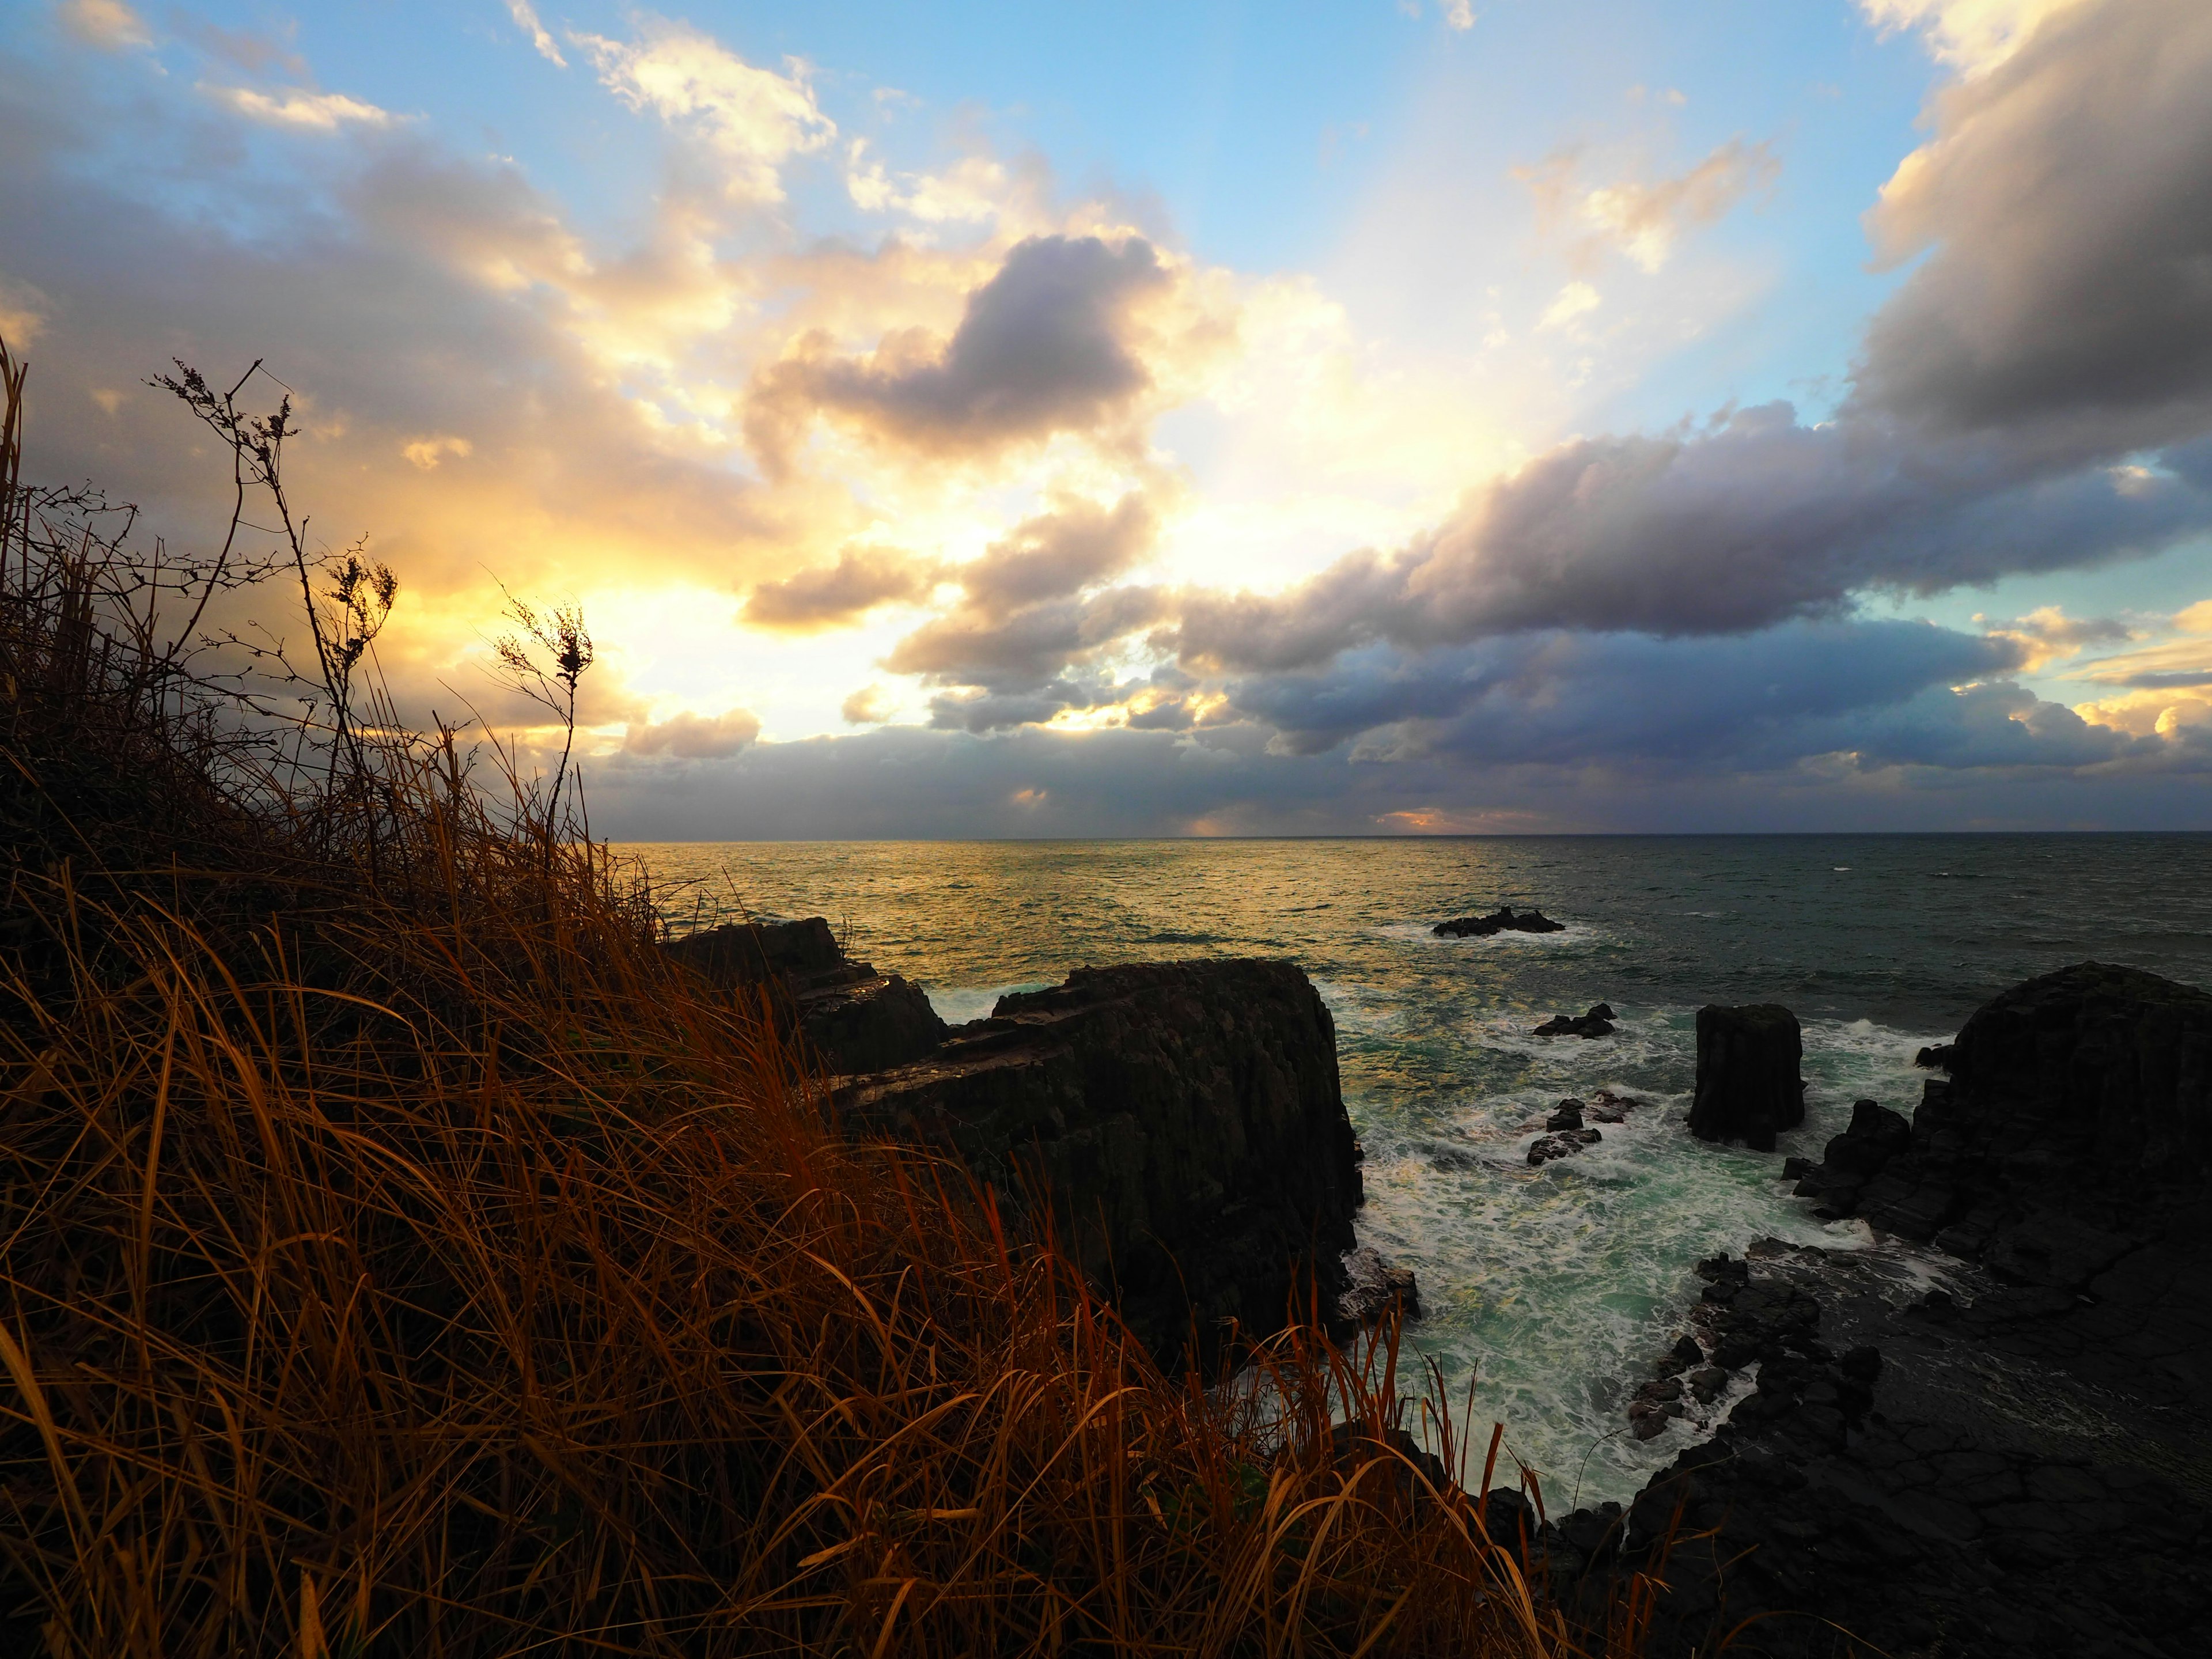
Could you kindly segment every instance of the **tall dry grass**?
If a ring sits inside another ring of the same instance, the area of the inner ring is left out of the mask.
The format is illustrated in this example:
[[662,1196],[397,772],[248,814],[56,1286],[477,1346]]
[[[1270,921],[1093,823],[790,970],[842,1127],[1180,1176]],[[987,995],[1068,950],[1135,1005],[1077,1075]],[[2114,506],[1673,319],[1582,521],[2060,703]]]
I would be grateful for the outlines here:
[[[849,1140],[764,1011],[690,979],[657,948],[647,896],[586,842],[553,835],[550,814],[495,811],[454,745],[381,729],[360,746],[374,775],[319,796],[232,788],[144,689],[143,651],[108,633],[84,651],[58,637],[100,611],[64,544],[18,530],[0,605],[0,763],[31,830],[14,836],[0,974],[0,1610],[21,1650],[62,1656],[627,1654],[1559,1655],[1571,1642],[1517,1540],[1491,1540],[1479,1506],[1390,1431],[1403,1413],[1395,1330],[1349,1354],[1296,1330],[1253,1356],[1260,1387],[1217,1390],[1159,1371],[1044,1240],[1025,1236],[960,1169],[915,1147]],[[85,757],[69,735],[112,727],[193,785],[160,801],[82,798]],[[1632,1650],[1650,1586],[1631,1583],[1598,1636]],[[1432,1389],[1423,1407],[1455,1464],[1455,1420]],[[373,834],[334,834],[331,813],[375,814]]]

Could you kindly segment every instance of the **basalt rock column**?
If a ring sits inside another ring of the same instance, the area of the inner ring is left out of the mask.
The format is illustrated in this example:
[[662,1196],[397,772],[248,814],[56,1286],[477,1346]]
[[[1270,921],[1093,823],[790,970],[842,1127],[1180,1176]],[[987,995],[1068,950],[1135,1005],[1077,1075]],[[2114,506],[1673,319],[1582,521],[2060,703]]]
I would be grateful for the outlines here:
[[1799,1073],[1802,1051],[1799,1024],[1792,1012],[1778,1004],[1735,1006],[1707,1005],[1697,1012],[1697,1060],[1695,1095],[1687,1125],[1692,1133],[1705,1140],[1740,1139],[1754,1150],[1773,1151],[1778,1133],[1804,1121],[1804,1084]]
[[1346,1285],[1342,1254],[1354,1243],[1352,1220],[1362,1198],[1358,1145],[1342,1102],[1331,1017],[1307,977],[1289,962],[1225,959],[1079,969],[1059,988],[1002,997],[992,1018],[959,1028],[933,1055],[915,1063],[840,1083],[836,1103],[854,1127],[950,1145],[1009,1202],[1025,1207],[1049,1191],[1058,1235],[1155,1353],[1170,1364],[1194,1332],[1200,1361],[1210,1364],[1228,1321],[1255,1338],[1279,1330],[1317,1280],[1325,1309]]

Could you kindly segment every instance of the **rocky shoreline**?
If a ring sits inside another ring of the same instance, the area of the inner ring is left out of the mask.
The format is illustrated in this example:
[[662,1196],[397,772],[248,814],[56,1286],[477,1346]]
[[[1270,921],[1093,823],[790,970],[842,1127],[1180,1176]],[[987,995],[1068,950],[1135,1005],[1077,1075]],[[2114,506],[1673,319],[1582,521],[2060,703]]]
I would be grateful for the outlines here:
[[[1863,1100],[1820,1159],[1777,1164],[1822,1216],[1867,1220],[1874,1248],[1832,1251],[1766,1240],[1698,1265],[1704,1286],[1674,1347],[1633,1389],[1627,1430],[1645,1439],[1724,1417],[1633,1500],[1542,1521],[1514,1493],[1485,1495],[1492,1530],[1519,1536],[1592,1638],[1636,1574],[1656,1584],[1647,1652],[1660,1659],[1732,1649],[1775,1656],[2187,1655],[2203,1651],[2202,1616],[2212,1599],[2212,996],[2135,970],[2083,963],[2004,992],[1921,1061],[1937,1069],[1912,1117]],[[832,1101],[854,1127],[944,1145],[1016,1206],[1048,1189],[1058,1235],[1155,1353],[1212,1364],[1236,1334],[1261,1335],[1317,1304],[1340,1336],[1392,1310],[1419,1315],[1413,1274],[1353,1244],[1361,1154],[1342,1103],[1330,1015],[1291,963],[1223,960],[1080,970],[1055,989],[1003,998],[989,1018],[945,1027],[917,986],[847,960],[822,921],[719,929],[672,947],[720,982],[760,991],[833,1071]],[[1803,1112],[1797,1022],[1784,1007],[1703,1010],[1692,1133],[1767,1149]],[[1532,1164],[1582,1151],[1636,1101],[1560,1101],[1528,1156]]]
[[1970,1018],[1911,1120],[1863,1100],[1818,1165],[1788,1165],[1787,1177],[1828,1217],[1861,1215],[1875,1228],[1874,1249],[1832,1251],[1759,1240],[1741,1258],[1699,1264],[1706,1283],[1686,1337],[1632,1407],[1639,1433],[1717,1371],[1753,1380],[1723,1427],[1652,1480],[1626,1511],[1582,1511],[1552,1528],[1553,1569],[1570,1598],[1593,1607],[1632,1569],[1662,1576],[1650,1653],[1700,1653],[1733,1631],[1737,1650],[1772,1655],[2190,1655],[2202,1653],[2212,1583],[2212,1206],[2203,1198],[2212,1117],[2212,996],[2136,970],[2086,963],[2014,987]]
[[1343,1104],[1332,1018],[1309,979],[1292,963],[1246,958],[1079,969],[1059,988],[1001,997],[990,1016],[955,1028],[939,1020],[918,986],[846,959],[821,918],[784,923],[728,925],[672,945],[672,951],[729,989],[766,994],[788,1030],[831,1071],[830,1103],[851,1129],[945,1147],[1012,1209],[1037,1211],[1047,1194],[1054,1235],[1152,1352],[1170,1366],[1186,1354],[1209,1371],[1235,1337],[1263,1338],[1316,1307],[1341,1335],[1398,1306],[1419,1309],[1412,1273],[1356,1249],[1352,1220],[1363,1200],[1361,1150]]

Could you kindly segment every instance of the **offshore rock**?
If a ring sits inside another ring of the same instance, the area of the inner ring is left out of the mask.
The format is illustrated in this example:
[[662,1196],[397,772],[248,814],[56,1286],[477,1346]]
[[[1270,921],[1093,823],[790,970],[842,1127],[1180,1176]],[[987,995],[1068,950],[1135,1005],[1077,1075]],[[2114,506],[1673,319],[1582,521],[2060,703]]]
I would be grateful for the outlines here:
[[1510,906],[1504,906],[1488,915],[1460,917],[1438,923],[1432,927],[1432,934],[1443,937],[1489,937],[1502,932],[1548,933],[1565,931],[1565,925],[1544,917],[1539,908],[1516,914]]
[[1002,997],[991,1018],[960,1028],[929,1056],[886,1071],[838,1079],[832,1098],[853,1127],[950,1146],[1005,1199],[1029,1206],[1047,1189],[1059,1241],[1118,1303],[1125,1322],[1167,1364],[1195,1339],[1195,1358],[1209,1367],[1231,1323],[1254,1338],[1271,1334],[1314,1303],[1330,1309],[1348,1282],[1341,1255],[1353,1246],[1352,1219],[1362,1199],[1358,1145],[1342,1102],[1331,1016],[1304,972],[1281,961],[1216,960],[1079,969],[1058,988]]
[[666,944],[667,952],[724,988],[765,995],[786,1033],[795,1032],[837,1073],[863,1073],[900,1065],[933,1052],[950,1031],[920,987],[897,975],[878,975],[869,963],[848,962],[825,919],[815,917],[784,922],[725,924]]
[[1534,1036],[1571,1036],[1585,1038],[1595,1038],[1611,1035],[1614,1030],[1613,1012],[1607,1004],[1600,1003],[1581,1016],[1556,1015],[1534,1030]]
[[1527,1162],[1532,1167],[1578,1153],[1589,1146],[1599,1143],[1602,1139],[1601,1133],[1594,1127],[1569,1129],[1540,1136],[1531,1144],[1527,1154]]
[[1692,1133],[1705,1140],[1740,1139],[1755,1151],[1774,1151],[1777,1133],[1804,1121],[1804,1084],[1801,1077],[1802,1037],[1796,1017],[1779,1004],[1732,1006],[1709,1005],[1698,1010],[1696,1021],[1697,1056],[1695,1092],[1687,1125]]

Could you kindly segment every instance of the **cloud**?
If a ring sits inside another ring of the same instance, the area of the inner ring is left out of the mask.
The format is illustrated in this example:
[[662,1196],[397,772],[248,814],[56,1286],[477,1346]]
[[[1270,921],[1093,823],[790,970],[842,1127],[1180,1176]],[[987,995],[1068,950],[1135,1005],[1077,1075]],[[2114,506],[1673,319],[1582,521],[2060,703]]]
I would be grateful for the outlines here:
[[1981,680],[2015,666],[2018,651],[2010,642],[1912,623],[1799,623],[1717,640],[1660,640],[1645,635],[1553,632],[1417,653],[1371,646],[1321,670],[1255,676],[1229,683],[1231,706],[1275,730],[1279,752],[1314,754],[1390,727],[1389,739],[1364,745],[1373,755],[1448,754],[1485,764],[1625,763],[1769,767],[1850,745],[1838,723],[1907,702],[1928,690]]
[[1720,146],[1681,175],[1648,181],[1630,179],[1607,184],[1584,183],[1581,151],[1566,149],[1519,173],[1536,201],[1540,224],[1573,235],[1572,250],[1577,264],[1587,264],[1599,247],[1611,246],[1647,272],[1662,269],[1679,238],[1688,229],[1717,222],[1750,191],[1770,187],[1780,171],[1782,162],[1765,143],[1750,143],[1738,137]]
[[1929,254],[1872,323],[1856,374],[1862,404],[1944,431],[2011,429],[2069,453],[2112,453],[2174,443],[2212,427],[2212,9],[2196,0],[2132,0],[2071,7],[1984,76],[1942,91],[1933,103],[1936,136],[1901,163],[1868,217],[1869,232],[1888,264]]
[[509,12],[518,28],[531,39],[533,46],[539,55],[557,67],[567,68],[566,61],[552,37],[544,27],[532,0],[507,0]]
[[2085,0],[1859,0],[1866,16],[1886,35],[1908,27],[1922,31],[1936,58],[1975,76],[2002,64],[2047,20],[2078,7]]
[[2048,477],[1997,442],[1929,443],[1893,425],[1865,420],[1805,426],[1786,403],[1737,411],[1703,432],[1573,440],[1471,495],[1457,516],[1393,555],[1358,552],[1282,594],[1193,595],[1185,604],[1178,642],[1186,662],[1228,667],[1297,666],[1374,639],[1419,647],[1547,627],[1710,635],[1760,628],[1788,617],[1834,614],[1869,586],[1926,593],[2013,572],[2075,568],[2153,549],[2212,520],[2212,492],[2179,471],[2139,477],[2098,467]]
[[[1833,420],[1806,424],[1786,403],[1743,410],[1669,433],[1576,438],[1469,493],[1456,514],[1394,552],[1363,550],[1278,594],[1190,592],[1173,635],[1187,667],[1231,672],[1310,666],[1373,642],[1418,649],[1546,629],[1717,635],[1844,612],[1870,589],[1926,595],[2010,574],[2075,568],[2153,552],[2212,526],[2212,9],[2173,0],[2083,7],[2042,28],[2002,64],[1936,99],[1936,137],[1897,171],[1872,222],[1890,255],[1933,249],[1870,324],[1851,395]],[[1554,313],[1586,308],[1595,295],[1569,287]]]
[[751,394],[746,428],[757,453],[774,462],[789,455],[810,418],[818,414],[844,422],[877,440],[929,454],[984,453],[1066,431],[1088,432],[1109,423],[1152,382],[1139,352],[1133,313],[1139,301],[1165,290],[1171,280],[1151,244],[1133,236],[1114,244],[1102,238],[1054,235],[1028,239],[1012,248],[996,274],[969,295],[962,319],[949,340],[915,328],[893,332],[866,359],[838,356],[818,334],[801,339],[797,352],[763,373]]
[[2088,646],[2124,642],[2135,636],[2135,630],[2118,618],[2069,618],[2058,606],[2044,606],[2021,618],[1990,627],[1990,636],[2009,640],[2021,649],[2019,666],[2027,673],[2038,673],[2050,664],[2075,655]]
[[917,602],[927,598],[939,579],[938,567],[895,550],[866,545],[843,549],[834,565],[811,568],[780,580],[755,585],[741,614],[747,625],[789,632],[811,632],[850,624],[874,608],[888,604]]
[[881,724],[897,711],[898,702],[895,696],[880,684],[871,684],[848,695],[840,706],[841,717],[849,725]]
[[1579,318],[1598,308],[1601,303],[1601,295],[1587,282],[1575,281],[1564,286],[1538,320],[1537,328],[1544,331],[1565,329]]
[[348,125],[375,128],[391,125],[394,118],[386,110],[343,94],[312,92],[294,88],[271,94],[253,88],[210,85],[203,88],[214,99],[249,118],[267,125],[313,131],[333,132]]
[[627,730],[622,746],[623,753],[637,756],[665,755],[678,760],[720,760],[733,756],[757,739],[762,722],[750,712],[738,708],[709,719],[686,711],[659,723],[633,723]]
[[266,76],[275,70],[300,82],[309,78],[309,67],[303,58],[283,41],[250,29],[229,30],[179,10],[172,14],[171,27],[205,56],[228,64],[252,76]]
[[818,107],[800,65],[793,62],[788,76],[756,67],[688,24],[647,17],[641,22],[638,40],[626,44],[593,34],[574,34],[571,40],[589,53],[605,84],[633,109],[652,112],[700,139],[725,169],[724,185],[732,198],[769,204],[784,200],[781,168],[793,156],[820,149],[836,136],[836,125]]
[[888,173],[882,163],[867,159],[868,140],[856,137],[847,148],[846,185],[854,204],[870,213],[900,213],[928,224],[986,223],[997,217],[1009,190],[1010,178],[1006,166],[987,155],[965,156],[941,173]]
[[65,27],[76,38],[89,45],[111,51],[151,46],[151,36],[143,21],[125,0],[64,0],[57,12]]
[[1048,512],[1029,518],[957,573],[969,605],[983,615],[1004,616],[1032,603],[1070,596],[1125,573],[1149,553],[1157,538],[1159,522],[1150,503],[1141,493],[1131,491],[1109,508],[1079,498],[1061,497]]
[[976,731],[1052,719],[1064,709],[1090,708],[1116,700],[1113,684],[1097,672],[1103,657],[1169,613],[1169,596],[1154,587],[1106,586],[1149,555],[1158,529],[1155,512],[1143,495],[1132,491],[1110,507],[1076,497],[1062,497],[954,572],[963,594],[957,607],[900,639],[882,665],[952,690],[932,701],[933,722]]
[[447,458],[467,459],[473,452],[473,447],[466,438],[452,435],[427,435],[409,441],[401,446],[401,453],[411,465],[422,471],[434,470]]

